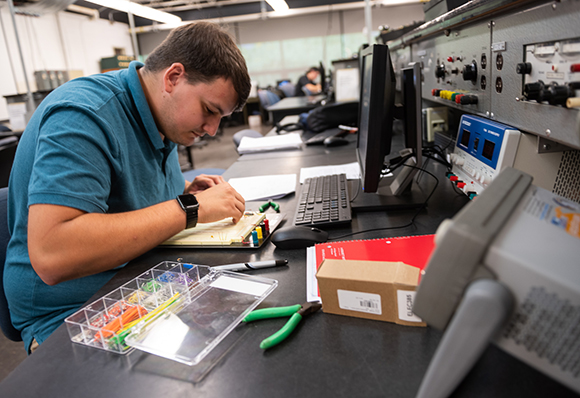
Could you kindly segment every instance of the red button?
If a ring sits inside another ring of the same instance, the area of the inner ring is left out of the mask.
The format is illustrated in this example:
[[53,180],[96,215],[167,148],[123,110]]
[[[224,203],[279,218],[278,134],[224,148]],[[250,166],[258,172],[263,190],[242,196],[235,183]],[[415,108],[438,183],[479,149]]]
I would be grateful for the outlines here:
[[459,94],[461,95],[456,95],[455,98],[455,102],[459,104],[461,103],[461,97],[465,96],[463,95],[465,94]]
[[580,64],[572,64],[570,68],[571,72],[580,72]]
[[459,182],[456,184],[458,188],[464,188],[466,184],[467,183],[461,182]]
[[454,175],[453,175],[448,178],[452,181],[456,181],[458,180],[458,176]]

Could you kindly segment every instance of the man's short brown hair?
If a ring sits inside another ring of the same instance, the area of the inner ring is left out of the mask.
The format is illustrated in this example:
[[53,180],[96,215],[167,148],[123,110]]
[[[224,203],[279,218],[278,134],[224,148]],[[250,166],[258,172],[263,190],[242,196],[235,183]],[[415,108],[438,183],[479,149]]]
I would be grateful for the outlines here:
[[176,62],[183,64],[186,72],[188,81],[192,84],[201,83],[210,83],[218,78],[231,79],[238,96],[237,111],[242,109],[249,95],[251,84],[245,61],[240,51],[229,34],[216,24],[207,22],[197,22],[181,26],[172,30],[165,40],[149,55],[145,62],[145,70],[149,72],[159,72],[169,67]]

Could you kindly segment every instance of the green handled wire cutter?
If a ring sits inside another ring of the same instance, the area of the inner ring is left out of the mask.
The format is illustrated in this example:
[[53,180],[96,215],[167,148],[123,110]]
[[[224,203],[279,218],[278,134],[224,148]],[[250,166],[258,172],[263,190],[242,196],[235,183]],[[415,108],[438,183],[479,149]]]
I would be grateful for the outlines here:
[[299,304],[291,306],[260,309],[250,312],[243,320],[243,322],[250,322],[263,319],[291,316],[286,324],[278,331],[261,342],[260,348],[265,349],[271,348],[286,339],[300,322],[302,318],[311,314],[317,311],[321,308],[321,303],[316,303],[308,302],[301,305]]

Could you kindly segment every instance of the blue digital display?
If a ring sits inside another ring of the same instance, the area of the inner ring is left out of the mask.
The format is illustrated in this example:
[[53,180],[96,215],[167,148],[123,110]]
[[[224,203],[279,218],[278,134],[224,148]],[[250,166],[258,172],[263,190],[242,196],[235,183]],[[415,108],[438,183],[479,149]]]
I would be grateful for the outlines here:
[[506,130],[513,130],[512,127],[488,120],[480,117],[469,115],[462,115],[457,141],[457,147],[489,166],[495,169],[496,168],[504,136]]

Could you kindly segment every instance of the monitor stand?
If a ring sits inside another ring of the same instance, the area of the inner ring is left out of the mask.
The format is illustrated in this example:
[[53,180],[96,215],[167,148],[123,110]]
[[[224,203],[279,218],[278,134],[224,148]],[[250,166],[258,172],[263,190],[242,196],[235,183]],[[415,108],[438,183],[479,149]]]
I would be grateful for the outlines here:
[[[412,167],[401,166],[394,172],[392,177],[384,177],[381,181],[378,189],[376,193],[369,193],[359,192],[355,199],[351,203],[351,209],[355,212],[386,210],[398,210],[422,207],[427,197],[413,181],[414,177],[419,170],[415,168],[416,162],[415,158],[410,158],[404,163]],[[355,196],[354,193],[350,196]]]

